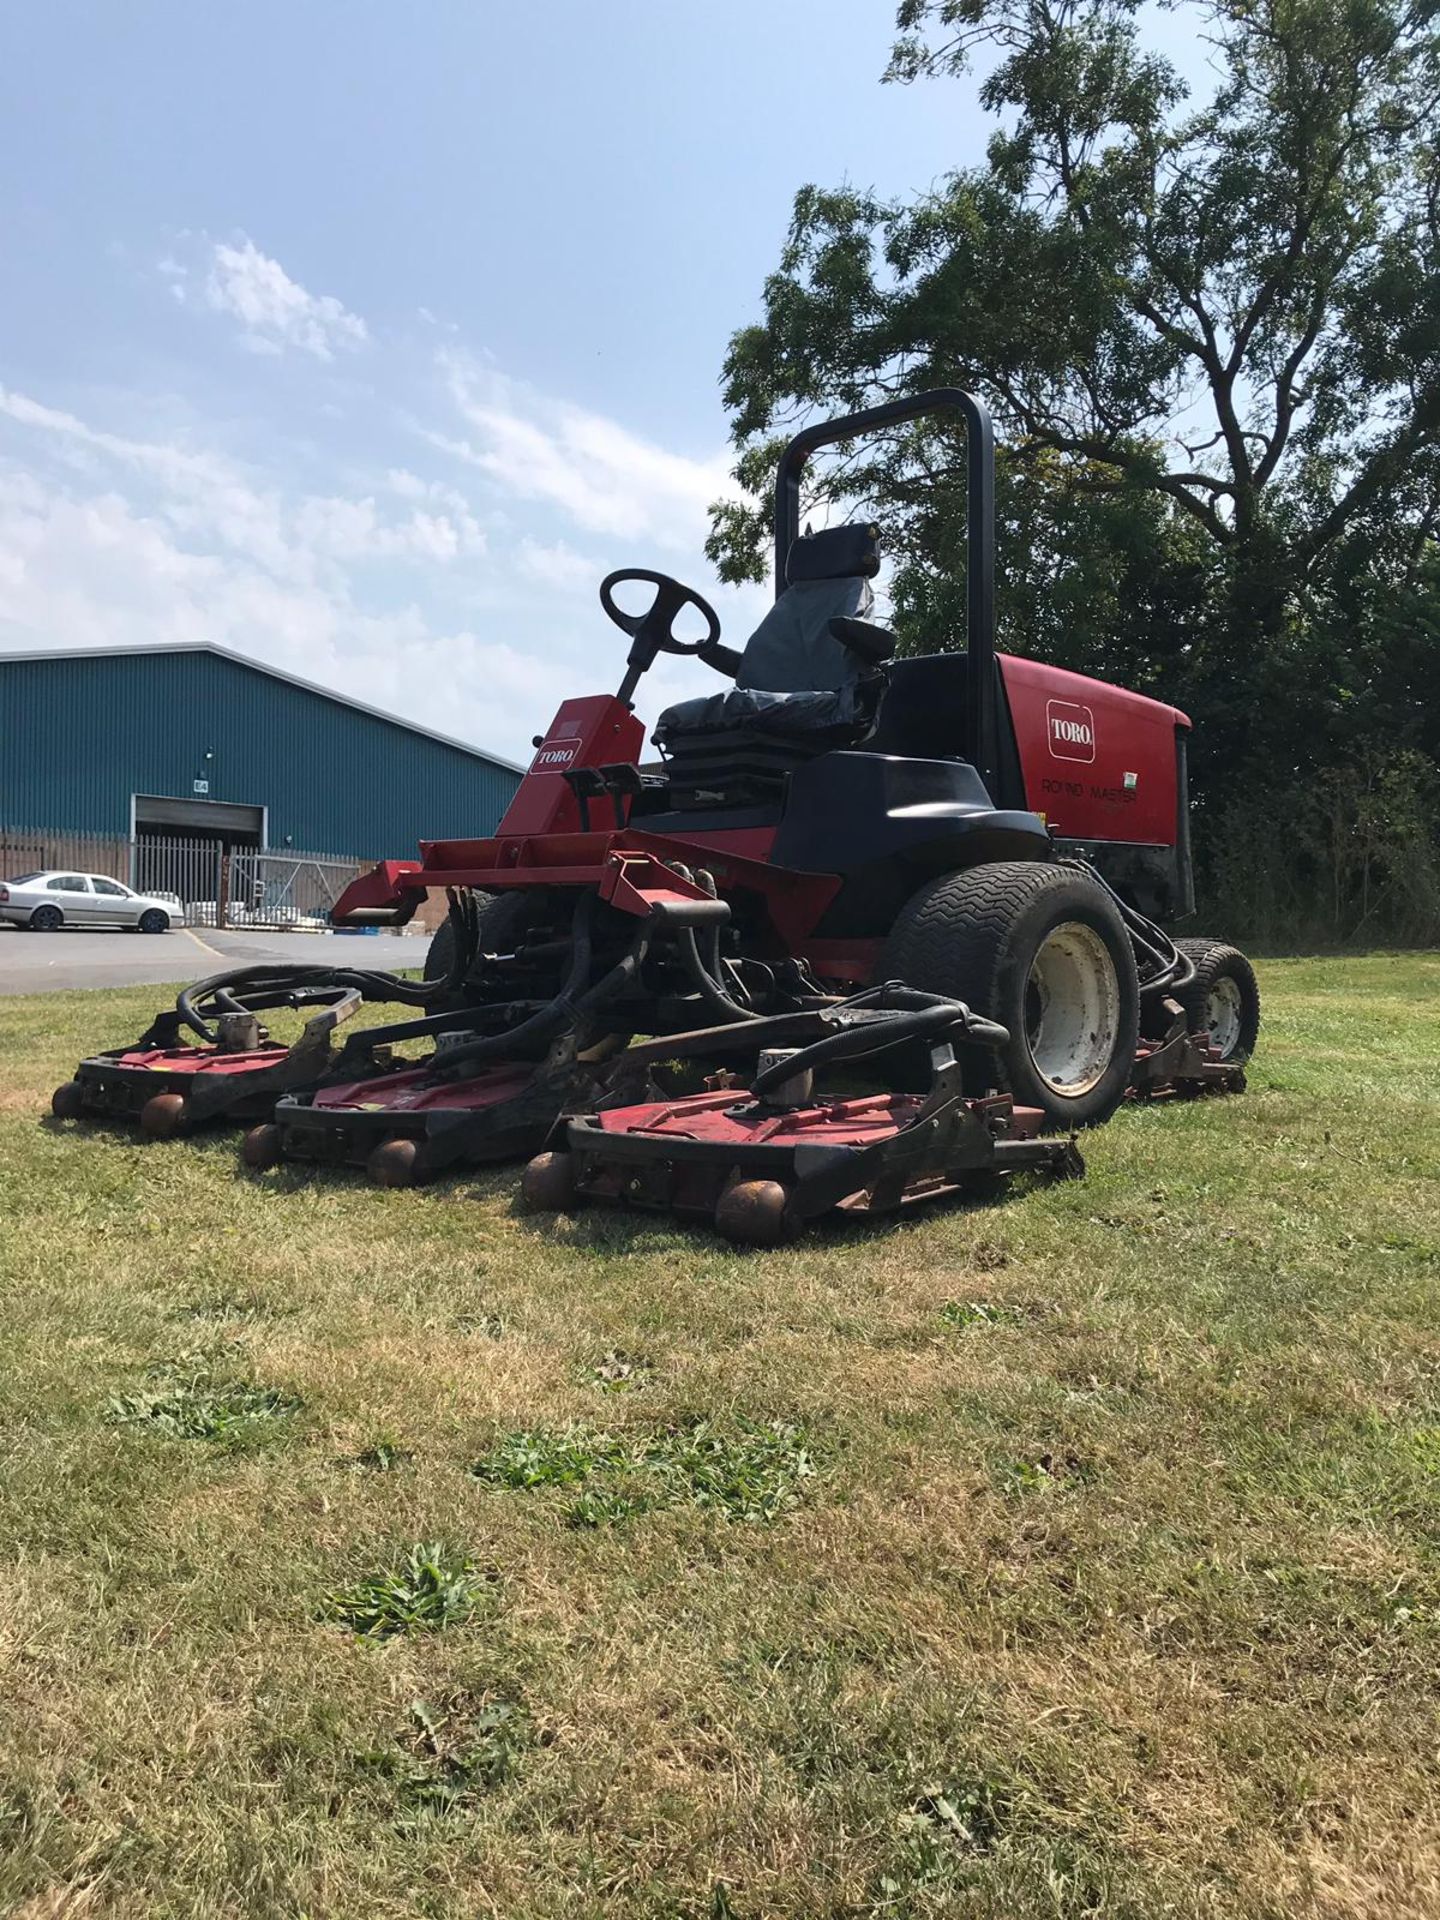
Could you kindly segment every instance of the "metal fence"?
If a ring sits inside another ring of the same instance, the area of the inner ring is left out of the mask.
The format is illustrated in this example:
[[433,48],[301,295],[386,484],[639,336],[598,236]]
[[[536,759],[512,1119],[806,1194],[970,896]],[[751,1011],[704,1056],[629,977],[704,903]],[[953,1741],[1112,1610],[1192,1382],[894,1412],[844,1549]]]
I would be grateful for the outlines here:
[[357,858],[297,851],[227,850],[218,839],[189,836],[98,836],[55,830],[0,827],[0,881],[33,870],[58,869],[109,876],[144,892],[174,896],[183,904],[189,925],[271,928],[308,928],[326,925],[329,911],[346,885],[369,864]]

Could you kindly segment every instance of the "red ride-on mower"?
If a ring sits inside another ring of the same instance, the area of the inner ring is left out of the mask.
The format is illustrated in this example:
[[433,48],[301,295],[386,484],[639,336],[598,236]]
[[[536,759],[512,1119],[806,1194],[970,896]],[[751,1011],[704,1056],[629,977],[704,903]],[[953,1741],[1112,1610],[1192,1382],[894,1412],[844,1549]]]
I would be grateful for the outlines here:
[[[431,1112],[460,1109],[475,1078],[532,1066],[565,1110],[603,1111],[606,1137],[628,1137],[627,1158],[663,1153],[639,1124],[627,1135],[613,1102],[636,1050],[618,1055],[608,1087],[555,1089],[571,1064],[637,1034],[660,1037],[827,1009],[880,981],[939,996],[991,1025],[985,1045],[965,1044],[957,1073],[976,1114],[1016,1111],[998,1135],[1059,1134],[1105,1121],[1138,1079],[1146,1092],[1236,1085],[1259,1020],[1253,977],[1240,955],[1201,970],[1156,924],[1192,910],[1183,714],[1160,702],[1047,665],[995,653],[993,627],[993,444],[988,414],[973,397],[949,388],[807,429],[784,452],[777,479],[775,604],[741,653],[721,644],[718,618],[694,591],[650,571],[613,573],[601,586],[601,605],[632,642],[619,691],[563,703],[494,837],[423,844],[419,862],[387,862],[351,885],[335,910],[340,922],[403,923],[430,888],[480,891],[480,955],[459,990],[470,1024],[426,1062],[420,1087]],[[894,659],[894,636],[868,622],[879,533],[863,524],[799,535],[799,474],[816,447],[940,409],[964,418],[968,460],[967,650]],[[414,1086],[382,1073],[355,1095],[311,1099],[307,1119],[332,1129],[327,1157],[360,1158],[358,1140],[413,1139]],[[631,707],[638,679],[661,653],[697,656],[734,685],[667,709],[654,731],[660,763],[641,765],[643,730]],[[935,1097],[935,1069],[927,1046],[910,1044],[883,1052],[886,1089]],[[629,581],[654,590],[646,612],[628,612],[614,596]],[[680,639],[675,622],[688,603],[707,624],[703,640]],[[817,1128],[849,1124],[830,1108]]]
[[[164,1139],[216,1121],[252,1120],[270,1112],[278,1095],[319,1079],[333,1062],[333,1032],[366,1001],[391,1001],[420,1006],[454,993],[474,954],[474,905],[467,900],[453,907],[447,949],[455,963],[451,974],[426,982],[407,981],[383,972],[319,966],[258,966],[225,972],[186,988],[135,1043],[87,1058],[52,1096],[51,1109],[56,1118],[137,1122],[145,1136]],[[288,1047],[274,1043],[259,1017],[265,1011],[316,1007],[298,1040]]]

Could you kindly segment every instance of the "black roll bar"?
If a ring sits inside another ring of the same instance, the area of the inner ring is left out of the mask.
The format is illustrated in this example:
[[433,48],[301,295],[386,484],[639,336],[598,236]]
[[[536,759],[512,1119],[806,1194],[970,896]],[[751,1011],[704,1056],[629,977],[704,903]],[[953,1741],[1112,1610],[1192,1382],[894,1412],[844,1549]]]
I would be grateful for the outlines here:
[[801,474],[810,455],[820,447],[928,414],[952,409],[961,413],[965,421],[967,457],[967,679],[966,754],[993,796],[997,789],[997,678],[995,668],[994,565],[994,436],[990,414],[981,400],[959,388],[929,390],[805,428],[791,440],[780,457],[775,490],[775,597],[784,592],[787,557],[799,530]]

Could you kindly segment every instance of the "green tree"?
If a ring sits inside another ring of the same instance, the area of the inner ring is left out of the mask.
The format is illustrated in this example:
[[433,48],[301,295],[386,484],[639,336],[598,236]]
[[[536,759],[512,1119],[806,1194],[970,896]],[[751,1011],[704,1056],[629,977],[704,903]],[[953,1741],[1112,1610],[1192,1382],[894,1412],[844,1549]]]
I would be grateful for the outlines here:
[[[1364,725],[1390,729],[1395,748],[1440,750],[1414,676],[1435,678],[1392,617],[1401,600],[1433,639],[1437,602],[1434,538],[1440,515],[1440,8],[1435,0],[1178,0],[1169,11],[1208,41],[1215,84],[1192,101],[1173,66],[1147,43],[1137,0],[902,0],[888,80],[963,82],[981,55],[980,105],[997,120],[984,163],[901,205],[852,188],[803,187],[759,323],[733,335],[724,370],[745,500],[715,507],[709,552],[730,579],[762,573],[769,484],[779,442],[798,421],[943,383],[972,387],[992,404],[1003,449],[999,479],[1001,632],[1027,649],[1168,693],[1196,713],[1201,793],[1264,767],[1268,778],[1298,780]],[[927,422],[843,457],[817,476],[817,495],[854,498],[883,522],[897,556],[896,619],[910,645],[954,644],[962,638],[959,449],[948,425]]]

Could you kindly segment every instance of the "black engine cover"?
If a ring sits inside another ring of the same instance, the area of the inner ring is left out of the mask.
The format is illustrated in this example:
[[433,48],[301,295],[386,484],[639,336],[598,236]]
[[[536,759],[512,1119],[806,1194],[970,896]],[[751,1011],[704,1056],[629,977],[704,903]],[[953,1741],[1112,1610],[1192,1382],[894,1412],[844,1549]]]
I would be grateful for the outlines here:
[[964,761],[920,759],[836,750],[799,767],[791,774],[785,808],[768,861],[774,867],[843,874],[846,882],[817,931],[827,937],[876,935],[887,931],[900,907],[920,883],[935,875],[991,861],[1053,857],[1052,843],[1042,820],[1030,811],[997,809],[974,767]]

